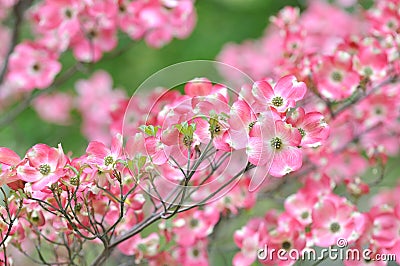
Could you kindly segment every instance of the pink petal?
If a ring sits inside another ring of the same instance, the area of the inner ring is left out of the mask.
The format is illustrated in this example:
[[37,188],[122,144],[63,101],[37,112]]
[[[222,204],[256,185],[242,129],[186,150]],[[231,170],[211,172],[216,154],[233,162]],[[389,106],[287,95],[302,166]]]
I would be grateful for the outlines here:
[[254,83],[252,90],[252,92],[255,98],[255,100],[266,105],[274,96],[274,91],[271,86],[267,81],[263,80],[262,80]]
[[241,130],[235,130],[231,129],[228,131],[229,137],[229,143],[232,148],[237,150],[242,149],[244,149],[247,145],[249,137],[247,130],[242,128]]
[[295,76],[293,75],[288,75],[279,79],[275,87],[274,88],[275,93],[280,95],[284,98],[289,100],[290,99],[297,101],[301,100],[304,96],[306,92],[306,87],[305,83],[301,82],[298,82]]
[[252,117],[251,113],[251,109],[248,104],[244,101],[239,100],[235,102],[234,102],[232,106],[230,116],[229,123],[231,127],[237,130],[237,129],[245,127],[247,128],[249,124],[254,121],[251,121]]
[[266,145],[269,145],[260,138],[256,137],[250,137],[249,140],[246,150],[246,152],[248,156],[248,161],[253,164],[256,165],[264,165],[270,160],[271,156],[271,151],[269,147]]
[[211,82],[208,79],[204,78],[197,78],[190,81],[185,85],[184,90],[186,95],[193,96],[206,96],[210,94],[213,86]]
[[297,127],[297,125],[301,124],[305,116],[305,112],[304,108],[300,107],[298,108],[292,112],[291,113],[287,120],[287,123],[291,124],[296,127]]
[[51,173],[46,176],[44,176],[39,180],[36,182],[32,184],[32,188],[34,191],[38,191],[41,190],[47,186],[51,185],[51,184],[55,183],[60,179],[60,175],[57,173]]
[[240,252],[236,254],[233,259],[233,265],[236,266],[248,266],[252,265],[252,264],[256,259],[256,255],[258,254],[254,254],[254,256],[249,255],[251,254],[246,255],[241,252]]
[[112,139],[111,149],[111,153],[117,157],[117,158],[121,156],[122,155],[122,151],[123,139],[122,135],[118,133]]
[[58,150],[45,144],[37,144],[31,148],[27,153],[27,157],[30,163],[33,167],[38,167],[42,164],[49,164],[51,168],[53,170],[57,167],[60,156]]
[[34,168],[28,165],[23,165],[25,166],[20,166],[17,168],[17,172],[18,174],[21,178],[21,180],[28,182],[35,182],[39,180],[42,176],[39,171],[38,171]]
[[104,158],[110,154],[112,152],[102,143],[97,141],[94,141],[90,142],[86,150],[87,153],[91,155],[93,155],[97,158]]
[[18,164],[21,160],[19,156],[15,152],[10,149],[4,147],[0,147],[0,163],[2,164],[14,166]]
[[275,177],[281,177],[293,171],[297,170],[301,167],[302,163],[302,152],[299,148],[290,146],[288,147],[284,147],[283,150],[275,152],[275,156],[274,156],[270,171],[270,174]]
[[337,214],[336,209],[337,211],[335,204],[331,201],[327,199],[317,203],[314,208],[312,212],[313,224],[313,226],[318,227],[329,227],[331,222],[335,219]]
[[167,162],[169,155],[171,150],[170,147],[166,146],[163,145],[158,138],[154,137],[150,137],[145,139],[145,145],[147,153],[151,156],[153,163],[157,165],[161,165]]
[[127,141],[125,149],[125,151],[129,159],[133,159],[136,155],[140,153],[145,154],[144,142],[144,138],[142,134],[141,133],[137,133],[133,136],[130,136]]

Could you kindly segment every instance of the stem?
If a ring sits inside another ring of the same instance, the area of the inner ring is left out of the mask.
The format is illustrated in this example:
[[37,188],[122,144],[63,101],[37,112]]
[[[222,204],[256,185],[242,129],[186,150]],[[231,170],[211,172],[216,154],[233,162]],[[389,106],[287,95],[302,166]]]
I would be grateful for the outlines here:
[[[112,252],[115,247],[119,244],[125,241],[144,230],[146,228],[157,221],[165,217],[165,213],[162,211],[160,212],[151,214],[148,218],[143,221],[135,226],[129,231],[123,235],[116,239],[108,245],[96,259],[92,262],[91,266],[103,265],[106,261]],[[208,197],[197,204],[188,207],[183,209],[178,208],[180,205],[175,209],[173,213],[165,218],[170,218],[177,213],[179,213],[199,206],[204,204],[208,200],[214,196],[239,177],[245,172],[254,168],[254,165],[248,164],[246,167],[218,189],[209,195]],[[183,195],[181,199],[181,203],[186,197],[183,190]],[[191,177],[195,172],[191,171],[189,176]],[[193,167],[196,169],[200,163],[197,165],[196,163]],[[172,206],[171,204],[168,208],[170,209]],[[182,189],[185,190],[186,186]],[[185,179],[188,181],[189,179]]]
[[248,163],[246,167],[241,171],[231,178],[229,181],[222,185],[222,186],[212,193],[207,197],[198,203],[196,204],[180,210],[177,212],[183,212],[194,208],[205,204],[206,202],[216,195],[222,190],[225,188],[242,175],[246,172],[256,167],[256,166],[249,163]]
[[93,261],[91,265],[94,266],[103,265],[106,261],[116,246],[121,243],[125,241],[135,235],[139,233],[147,227],[154,223],[155,222],[161,219],[162,215],[162,213],[155,213],[148,217],[145,221],[140,224],[136,226],[130,231],[118,238],[113,242],[109,244],[107,248],[105,248],[99,256]]
[[361,101],[369,96],[378,90],[386,85],[397,82],[397,81],[399,77],[395,75],[383,81],[370,90],[368,93],[364,94],[358,94],[355,98],[344,104],[332,113],[332,118],[334,118],[349,108],[353,105]]

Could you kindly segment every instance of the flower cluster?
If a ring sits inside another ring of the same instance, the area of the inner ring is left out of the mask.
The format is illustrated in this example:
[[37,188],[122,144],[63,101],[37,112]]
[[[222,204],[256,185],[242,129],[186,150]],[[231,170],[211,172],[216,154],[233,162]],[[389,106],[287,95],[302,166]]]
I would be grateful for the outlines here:
[[[128,172],[122,163],[124,158],[122,148],[122,136],[115,136],[110,150],[104,144],[97,142],[91,142],[88,146],[86,154],[78,158],[72,158],[64,153],[61,144],[56,148],[42,144],[38,144],[29,149],[22,160],[15,152],[6,148],[0,148],[0,158],[1,168],[0,175],[2,184],[7,184],[12,189],[11,196],[21,201],[21,206],[17,207],[2,206],[2,212],[18,212],[18,222],[13,224],[7,224],[11,231],[1,230],[3,239],[6,235],[13,238],[6,243],[12,243],[17,249],[28,253],[32,252],[29,244],[31,240],[45,238],[50,244],[66,242],[74,248],[82,247],[83,241],[94,239],[102,234],[119,234],[127,228],[131,228],[143,219],[143,207],[145,199],[135,180]],[[99,220],[102,216],[101,227]],[[93,224],[97,222],[97,226]]]
[[[155,211],[161,210],[159,218],[169,218],[187,205],[195,207],[199,204],[210,203],[206,208],[183,212],[171,223],[160,224],[160,233],[143,238],[137,233],[126,242],[117,243],[122,253],[140,258],[158,259],[161,237],[168,243],[177,242],[177,260],[184,264],[205,264],[207,238],[212,232],[222,213],[237,213],[238,208],[251,208],[255,202],[255,195],[247,191],[259,188],[268,173],[274,177],[281,177],[300,168],[302,164],[302,150],[320,145],[328,136],[329,130],[321,114],[315,111],[307,112],[299,107],[297,116],[293,115],[297,102],[303,98],[307,89],[305,84],[290,74],[281,78],[273,86],[266,80],[257,81],[251,86],[245,85],[238,94],[232,95],[225,85],[213,83],[205,78],[194,79],[186,84],[183,95],[176,91],[158,92],[158,99],[148,112],[145,120],[139,119],[128,125],[129,129],[136,125],[136,131],[128,130],[127,143],[123,148],[122,125],[118,127],[120,132],[113,137],[110,148],[101,142],[94,140],[90,142],[83,156],[74,158],[64,152],[61,145],[55,148],[42,144],[35,145],[21,158],[14,152],[6,148],[0,148],[1,182],[13,189],[15,196],[23,195],[20,217],[14,233],[11,242],[23,251],[25,249],[16,243],[23,243],[29,235],[46,238],[58,243],[64,235],[77,246],[82,245],[82,241],[109,237],[109,241],[129,233],[131,229],[146,223],[145,192],[152,198]],[[111,123],[105,119],[111,110],[100,112],[98,106],[112,106],[112,100],[116,104],[123,101],[123,94],[118,102],[111,89],[111,79],[103,72],[98,72],[88,81],[80,81],[77,86],[84,102],[79,103],[89,129],[110,128]],[[134,114],[140,117],[134,97],[129,105],[122,104],[129,119],[131,103],[135,107]],[[95,130],[94,138],[102,138],[101,130]],[[55,226],[57,231],[47,230]]]
[[300,15],[298,8],[288,7],[284,9],[275,17],[271,19],[272,24],[262,39],[254,42],[247,42],[242,45],[228,44],[219,56],[220,60],[244,70],[253,77],[259,79],[265,76],[274,76],[287,72],[295,73],[304,80],[309,79],[309,82],[321,96],[332,101],[341,101],[353,95],[359,88],[359,84],[379,81],[386,77],[395,68],[399,57],[398,50],[399,41],[397,33],[398,27],[398,3],[394,1],[381,1],[370,10],[358,15],[351,15],[337,8],[322,1],[312,1],[306,11]]
[[[374,201],[374,206],[367,212],[361,212],[345,197],[339,196],[333,192],[335,185],[328,176],[323,176],[318,179],[309,175],[304,181],[304,186],[297,192],[286,199],[284,205],[285,209],[283,213],[278,214],[273,211],[267,212],[264,218],[258,218],[250,220],[247,225],[235,232],[235,242],[241,250],[234,258],[233,265],[250,265],[257,259],[257,250],[267,244],[269,249],[286,250],[296,249],[300,254],[304,250],[315,246],[322,247],[328,247],[337,244],[340,239],[345,239],[351,248],[360,250],[368,248],[372,251],[369,257],[373,258],[375,254],[398,254],[397,248],[400,242],[400,236],[398,230],[400,222],[398,211],[398,202],[394,200],[397,189],[380,194]],[[261,262],[268,265],[291,265],[295,262],[286,253],[287,260],[279,260],[277,256]],[[360,265],[356,258],[349,258],[344,265]],[[383,262],[377,261],[378,265]]]
[[[8,92],[1,95],[0,100],[8,98],[13,95],[36,89],[44,89],[50,86],[61,69],[60,55],[70,49],[78,62],[95,62],[101,59],[103,53],[113,51],[118,43],[118,30],[120,30],[136,41],[144,39],[149,46],[159,48],[170,42],[174,37],[185,38],[190,34],[195,24],[196,20],[193,0],[160,0],[114,1],[110,0],[104,1],[78,1],[74,0],[68,1],[61,0],[53,1],[43,0],[35,4],[26,11],[34,36],[34,40],[25,40],[15,45],[10,43],[10,34],[6,28],[0,27],[0,34],[2,41],[0,48],[0,58],[4,57],[9,45],[14,45],[8,64],[6,78],[2,85],[2,89]],[[3,5],[11,9],[16,1],[4,1],[0,4],[1,10],[0,19],[8,13],[3,14]],[[21,10],[25,3],[20,4],[16,9]],[[25,14],[19,14],[20,18]]]
[[[262,39],[255,42],[248,42],[241,45],[228,45],[219,56],[221,60],[248,71],[253,77],[272,76],[290,71],[300,79],[305,80],[310,92],[304,98],[304,109],[317,107],[327,119],[331,128],[331,137],[323,147],[309,154],[309,158],[319,171],[326,173],[335,180],[342,180],[362,174],[369,162],[362,153],[385,153],[392,156],[399,152],[399,133],[400,127],[398,119],[399,107],[398,79],[399,71],[398,63],[400,57],[399,48],[399,2],[386,0],[377,2],[371,9],[357,13],[352,16],[339,8],[320,1],[312,1],[306,11],[300,15],[298,9],[291,7],[285,8],[272,20],[273,24]],[[297,111],[292,115],[299,116]],[[346,23],[342,27],[340,23]]]
[[[253,219],[244,227],[235,233],[235,242],[241,250],[235,257],[234,265],[250,265],[256,258],[256,251],[266,244],[275,250],[293,248],[300,251],[313,246],[328,247],[336,244],[337,239],[345,239],[354,249],[370,248],[374,254],[396,254],[399,260],[398,243],[399,239],[398,230],[399,218],[396,203],[392,202],[388,192],[378,196],[369,212],[359,210],[357,202],[359,198],[370,193],[370,186],[379,184],[384,177],[388,156],[398,155],[400,130],[399,115],[399,67],[399,1],[379,1],[367,11],[356,8],[352,15],[335,6],[319,1],[312,1],[304,13],[293,7],[286,7],[275,17],[271,19],[272,25],[261,40],[240,45],[228,45],[220,55],[220,59],[247,71],[254,77],[273,76],[288,71],[305,81],[309,90],[300,103],[301,107],[290,113],[286,122],[303,129],[321,119],[321,114],[305,113],[310,108],[317,108],[330,125],[330,138],[317,149],[305,150],[303,168],[308,169],[301,180],[303,188],[285,200],[284,212],[278,215],[272,211],[267,212],[265,218]],[[267,264],[292,265],[295,261],[261,261]],[[276,95],[263,93],[263,102],[270,101]],[[345,261],[346,265],[364,265],[358,261]],[[365,173],[368,167],[374,167],[374,171]],[[340,195],[334,188],[346,190]],[[304,145],[309,142],[303,137]],[[289,104],[282,100],[282,106]],[[303,122],[307,116],[310,122]],[[375,265],[384,265],[382,261]]]

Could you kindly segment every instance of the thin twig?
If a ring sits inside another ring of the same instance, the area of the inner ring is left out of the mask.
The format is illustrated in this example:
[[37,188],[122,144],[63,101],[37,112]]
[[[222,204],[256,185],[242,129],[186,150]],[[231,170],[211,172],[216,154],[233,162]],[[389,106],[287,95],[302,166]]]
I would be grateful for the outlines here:
[[344,104],[332,113],[332,118],[334,118],[355,104],[361,101],[377,91],[383,87],[389,84],[391,84],[397,82],[399,77],[395,75],[383,81],[374,87],[367,93],[360,93],[353,99],[352,99]]

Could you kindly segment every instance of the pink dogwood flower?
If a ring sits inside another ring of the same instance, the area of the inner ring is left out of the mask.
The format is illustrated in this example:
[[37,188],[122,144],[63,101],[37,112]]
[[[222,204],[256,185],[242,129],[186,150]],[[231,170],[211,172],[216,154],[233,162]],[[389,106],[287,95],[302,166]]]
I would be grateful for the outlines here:
[[20,87],[27,91],[30,91],[36,88],[43,89],[49,86],[53,81],[58,72],[61,70],[61,65],[57,60],[57,55],[47,49],[43,46],[34,42],[26,41],[18,44],[10,58],[8,73],[7,77],[9,81],[15,83]]
[[16,187],[12,185],[17,185],[18,187],[18,181],[20,180],[20,176],[16,173],[16,169],[19,165],[24,163],[19,156],[19,155],[10,149],[4,147],[0,147],[0,185],[8,184],[11,188]]
[[265,80],[258,81],[254,83],[253,88],[253,93],[256,100],[258,104],[264,107],[264,108],[270,106],[274,108],[279,112],[283,113],[287,111],[288,108],[293,108],[297,102],[303,98],[307,90],[305,83],[297,81],[296,77],[292,75],[288,75],[279,79],[273,89],[270,84]]
[[87,161],[104,171],[109,171],[116,168],[117,160],[122,158],[122,135],[118,134],[112,139],[111,149],[107,148],[103,143],[96,141],[90,142],[88,146],[86,151],[88,155]]
[[328,137],[330,132],[329,127],[325,121],[324,117],[321,113],[317,112],[310,112],[306,113],[302,107],[299,107],[288,117],[287,122],[298,129],[302,137],[300,145],[310,147],[315,147],[321,145]]
[[267,229],[265,221],[262,219],[252,219],[248,224],[239,230],[235,231],[234,236],[234,242],[241,250],[234,256],[233,261],[233,265],[238,266],[248,266],[252,265],[257,258],[257,253],[258,249],[263,248],[263,245],[267,243]]
[[32,184],[32,191],[39,191],[47,187],[56,182],[65,175],[66,170],[64,168],[67,162],[67,159],[64,153],[62,148],[60,144],[57,148],[50,147],[44,144],[37,144],[28,151],[26,155],[27,163],[23,165],[17,167],[17,172],[19,176],[20,174],[22,180]]
[[42,95],[33,101],[33,106],[36,111],[42,119],[51,123],[62,125],[67,125],[71,123],[71,115],[70,113],[73,107],[73,98],[71,95],[64,93],[57,93],[53,94]]
[[352,57],[349,53],[342,51],[337,51],[334,56],[323,56],[317,64],[313,66],[313,75],[318,89],[321,95],[329,99],[338,100],[342,100],[352,95],[355,91],[360,83],[360,77],[358,73],[353,70]]
[[262,122],[263,120],[259,119],[261,122],[261,126],[258,121],[254,126],[255,128],[260,127],[261,130],[254,135],[250,135],[249,142],[246,151],[249,157],[249,162],[255,165],[264,165],[272,160],[269,174],[276,177],[281,177],[300,168],[302,164],[302,152],[298,147],[301,141],[301,135],[298,130],[296,130],[284,122],[279,120],[275,122],[274,126],[267,122]]
[[321,199],[315,206],[312,213],[312,229],[313,239],[316,245],[323,247],[327,247],[332,245],[336,245],[339,239],[346,239],[349,243],[352,242],[358,238],[364,223],[364,217],[356,211],[356,207],[349,202],[346,198],[342,198],[334,194],[330,194]]
[[245,148],[248,143],[249,138],[249,134],[257,119],[256,115],[247,102],[243,100],[238,100],[232,104],[229,120],[228,119],[229,125],[229,132],[230,144],[232,148],[237,149],[241,149]]

